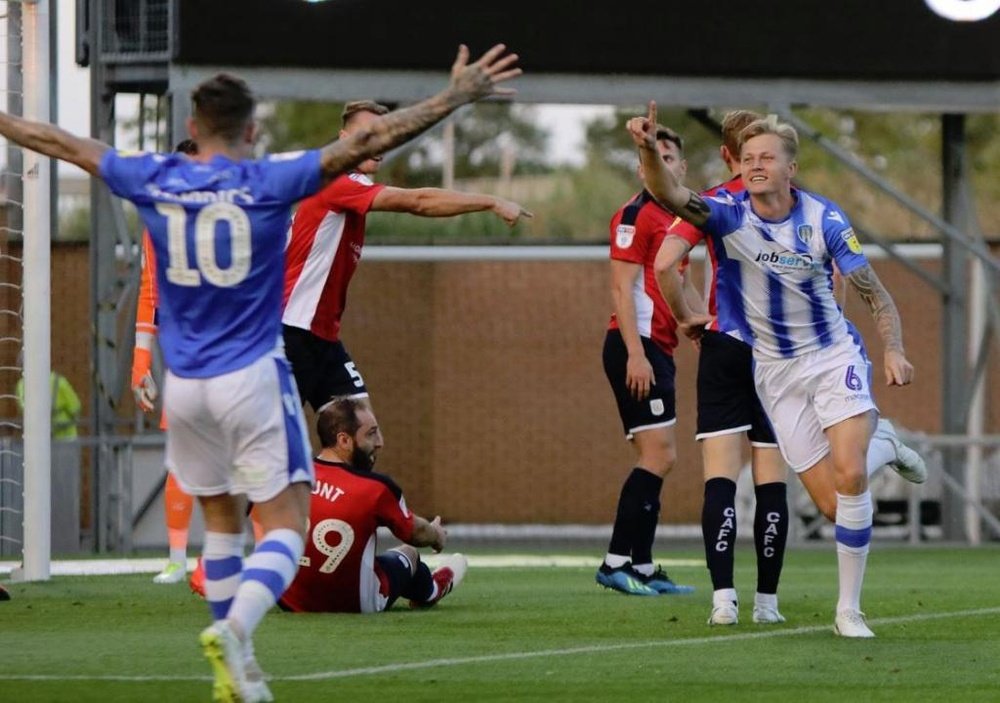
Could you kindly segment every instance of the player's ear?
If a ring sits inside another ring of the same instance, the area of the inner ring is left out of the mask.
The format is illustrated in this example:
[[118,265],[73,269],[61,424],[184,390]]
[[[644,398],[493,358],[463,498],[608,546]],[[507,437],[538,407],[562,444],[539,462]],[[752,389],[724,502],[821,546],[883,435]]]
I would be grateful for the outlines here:
[[256,120],[252,120],[245,126],[243,135],[245,143],[253,144],[255,143],[259,132],[259,125]]
[[789,176],[792,180],[796,176],[798,168],[797,160],[792,159],[789,165]]
[[193,117],[187,117],[185,121],[188,133],[193,140],[197,141],[198,137],[198,129],[196,121]]
[[728,165],[734,157],[733,156],[726,145],[722,144],[719,148],[720,158]]

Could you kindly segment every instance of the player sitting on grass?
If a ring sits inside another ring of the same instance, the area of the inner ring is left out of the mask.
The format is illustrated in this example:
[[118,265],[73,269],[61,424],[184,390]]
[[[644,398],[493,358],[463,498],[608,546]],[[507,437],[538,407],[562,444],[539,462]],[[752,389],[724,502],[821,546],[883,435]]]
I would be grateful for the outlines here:
[[[468,565],[463,554],[449,555],[433,573],[421,560],[416,547],[432,547],[437,553],[443,549],[448,535],[436,516],[431,522],[408,510],[400,488],[387,476],[371,471],[384,441],[377,420],[362,398],[336,397],[320,409],[316,425],[323,448],[315,460],[316,483],[311,496],[309,525],[304,556],[294,580],[279,602],[281,608],[296,612],[349,612],[374,613],[388,609],[400,596],[409,599],[411,607],[431,607],[460,584]],[[379,526],[386,526],[405,544],[376,555],[376,531]],[[192,578],[192,589],[199,593],[203,586],[200,570]]]

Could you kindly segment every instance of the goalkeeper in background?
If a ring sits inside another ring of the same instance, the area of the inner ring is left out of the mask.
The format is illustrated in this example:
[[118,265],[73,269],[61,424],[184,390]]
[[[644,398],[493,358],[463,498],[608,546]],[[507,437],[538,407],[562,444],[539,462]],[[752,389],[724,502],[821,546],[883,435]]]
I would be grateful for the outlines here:
[[[155,253],[148,232],[144,230],[142,238],[141,276],[135,326],[135,342],[131,378],[131,385],[138,407],[148,414],[153,412],[158,395],[158,388],[152,374],[152,349],[157,330],[157,301]],[[169,549],[169,559],[163,570],[153,578],[155,584],[171,584],[183,581],[186,575],[186,554],[190,523],[193,507],[193,498],[182,490],[173,474],[168,470],[164,488],[164,503]],[[192,139],[185,139],[176,146],[175,151],[189,155],[197,154],[197,145]],[[160,429],[166,431],[166,417],[161,413]]]

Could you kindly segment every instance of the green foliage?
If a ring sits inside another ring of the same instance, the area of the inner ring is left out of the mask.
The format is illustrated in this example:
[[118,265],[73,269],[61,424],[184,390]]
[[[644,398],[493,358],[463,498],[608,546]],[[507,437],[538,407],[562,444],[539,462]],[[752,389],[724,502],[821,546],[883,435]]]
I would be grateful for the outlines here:
[[[836,556],[831,544],[824,549],[789,550],[783,575],[781,602],[787,624],[763,627],[749,622],[755,579],[752,546],[737,552],[736,585],[742,595],[741,624],[731,628],[706,627],[712,592],[703,566],[666,564],[673,578],[699,588],[692,596],[629,597],[601,589],[593,581],[599,547],[590,552],[593,568],[479,568],[475,558],[463,584],[431,611],[412,611],[401,604],[380,615],[269,614],[255,635],[256,653],[277,700],[311,701],[372,699],[419,701],[602,701],[627,690],[630,701],[785,701],[995,701],[1000,682],[997,671],[1000,586],[995,578],[997,547],[976,549],[875,547],[869,562],[864,603],[878,638],[870,641],[841,640],[830,631],[836,596]],[[208,700],[210,689],[209,670],[196,645],[197,632],[209,622],[208,609],[183,586],[154,586],[147,575],[58,578],[47,584],[8,584],[14,600],[0,604],[4,643],[0,684],[6,701],[64,701]],[[669,557],[691,559],[700,553],[673,549]]]
[[344,103],[327,103],[296,101],[286,101],[273,104],[268,114],[260,120],[261,140],[266,146],[268,151],[277,152],[319,147],[337,138],[341,125],[341,116]]
[[[701,190],[728,178],[725,167],[718,155],[719,137],[705,128],[685,110],[661,110],[658,114],[659,122],[677,132],[685,142],[685,157],[688,163],[687,186]],[[645,114],[645,107],[618,108],[612,116],[599,117],[586,124],[587,167],[600,163],[617,171],[624,177],[635,177],[638,161],[635,147],[624,126],[629,117]]]

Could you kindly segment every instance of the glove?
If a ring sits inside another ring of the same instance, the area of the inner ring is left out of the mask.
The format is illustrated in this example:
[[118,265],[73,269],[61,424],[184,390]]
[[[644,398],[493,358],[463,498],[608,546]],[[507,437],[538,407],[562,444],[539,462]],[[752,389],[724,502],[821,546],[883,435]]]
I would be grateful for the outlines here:
[[141,347],[136,347],[134,351],[132,371],[132,388],[137,405],[145,412],[150,413],[155,409],[155,402],[158,396],[158,389],[151,372],[151,366],[152,360],[150,351]]
[[133,390],[137,404],[144,412],[149,413],[153,412],[155,408],[155,402],[158,396],[158,389],[151,373],[147,372],[140,380],[139,385],[135,386]]

